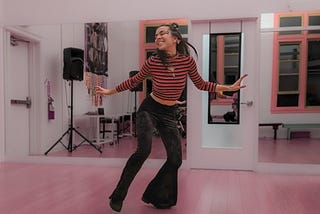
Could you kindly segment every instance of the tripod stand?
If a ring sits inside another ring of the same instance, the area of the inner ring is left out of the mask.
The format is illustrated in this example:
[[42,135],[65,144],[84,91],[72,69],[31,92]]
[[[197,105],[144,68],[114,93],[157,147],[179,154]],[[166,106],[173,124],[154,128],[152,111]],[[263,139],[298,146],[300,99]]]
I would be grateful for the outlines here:
[[[98,151],[101,153],[102,153],[101,149],[99,148],[95,145],[89,140],[84,136],[77,130],[73,127],[73,80],[69,80],[71,81],[70,86],[71,84],[71,100],[70,111],[71,117],[69,127],[59,139],[43,154],[47,155],[58,143],[61,143],[64,147],[66,149],[70,152],[72,152],[84,142],[87,142]],[[73,131],[79,135],[83,140],[80,144],[73,147]],[[68,146],[64,145],[62,141],[61,141],[64,137],[64,136],[68,134],[69,134],[69,137]]]

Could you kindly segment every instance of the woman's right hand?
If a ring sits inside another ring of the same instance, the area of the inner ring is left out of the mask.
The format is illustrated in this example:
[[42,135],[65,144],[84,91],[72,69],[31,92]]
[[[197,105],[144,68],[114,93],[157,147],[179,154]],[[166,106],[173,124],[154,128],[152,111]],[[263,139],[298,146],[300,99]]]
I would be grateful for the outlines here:
[[103,88],[100,86],[95,86],[95,92],[96,94],[105,95],[111,95],[116,93],[116,90],[115,89],[111,89],[113,90]]

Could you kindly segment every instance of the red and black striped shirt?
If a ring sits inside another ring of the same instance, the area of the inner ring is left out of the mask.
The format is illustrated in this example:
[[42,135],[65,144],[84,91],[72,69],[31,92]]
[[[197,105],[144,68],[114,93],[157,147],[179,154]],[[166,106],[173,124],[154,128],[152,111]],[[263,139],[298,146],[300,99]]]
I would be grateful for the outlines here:
[[[128,79],[116,86],[116,91],[119,92],[134,88],[141,82],[148,77],[152,77],[152,91],[155,96],[161,99],[173,101],[178,100],[186,85],[187,75],[188,75],[196,87],[200,90],[214,92],[216,84],[212,82],[204,81],[197,71],[197,67],[195,61],[192,56],[187,56],[179,55],[173,59],[168,59],[169,66],[165,66],[157,55],[148,58],[144,64],[139,72],[134,76]],[[175,70],[168,69],[168,67]]]

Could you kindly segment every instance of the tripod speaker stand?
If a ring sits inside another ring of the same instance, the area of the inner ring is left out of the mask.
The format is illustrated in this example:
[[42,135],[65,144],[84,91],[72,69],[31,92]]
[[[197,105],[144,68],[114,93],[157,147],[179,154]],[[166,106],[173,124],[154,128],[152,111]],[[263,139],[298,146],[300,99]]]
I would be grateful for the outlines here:
[[[75,128],[73,126],[73,80],[71,80],[71,99],[70,112],[71,115],[69,127],[59,139],[45,152],[45,156],[46,155],[59,143],[60,143],[70,152],[72,152],[83,143],[86,142],[88,143],[98,151],[101,153],[102,153],[101,149],[95,145],[82,134]],[[83,140],[79,145],[77,145],[73,146],[73,131],[79,135]],[[69,137],[68,146],[67,146],[61,141],[68,133]]]
[[[94,148],[101,153],[102,153],[101,148],[95,145],[77,130],[73,127],[73,80],[79,80],[79,81],[83,80],[83,64],[84,51],[80,49],[76,48],[65,48],[63,52],[64,55],[64,59],[63,78],[70,81],[71,89],[71,97],[70,106],[68,106],[70,109],[70,115],[71,113],[69,127],[59,139],[43,154],[47,155],[58,143],[61,143],[64,147],[66,149],[70,152],[73,152],[74,150],[85,142],[89,143]],[[83,140],[79,145],[73,146],[73,132],[77,133]],[[69,138],[68,145],[67,147],[61,140],[68,134]]]

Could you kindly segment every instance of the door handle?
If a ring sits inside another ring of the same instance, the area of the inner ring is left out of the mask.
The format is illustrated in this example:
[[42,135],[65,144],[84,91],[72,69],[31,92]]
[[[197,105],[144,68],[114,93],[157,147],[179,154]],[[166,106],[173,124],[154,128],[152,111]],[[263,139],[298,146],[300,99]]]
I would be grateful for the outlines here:
[[31,106],[31,101],[30,97],[26,97],[26,100],[23,100],[11,99],[11,104],[21,104],[26,105],[27,108],[30,108]]
[[245,102],[241,102],[240,104],[249,106],[249,107],[253,105],[253,101],[247,101]]

